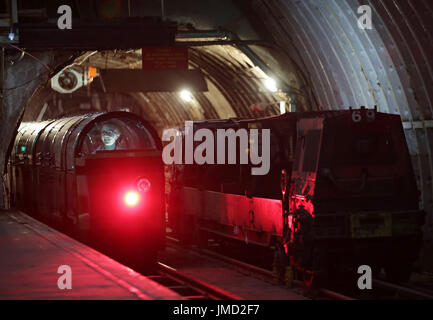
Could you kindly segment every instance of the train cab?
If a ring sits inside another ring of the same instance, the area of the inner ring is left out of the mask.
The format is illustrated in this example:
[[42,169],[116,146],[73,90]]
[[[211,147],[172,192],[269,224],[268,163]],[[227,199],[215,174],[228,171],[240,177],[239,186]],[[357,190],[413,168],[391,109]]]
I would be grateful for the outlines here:
[[161,155],[162,145],[156,132],[146,121],[135,115],[125,112],[110,112],[108,113],[95,113],[70,117],[39,123],[23,123],[20,127],[10,161],[10,170],[15,184],[11,187],[15,206],[35,216],[48,223],[69,231],[82,240],[96,245],[99,249],[119,252],[130,257],[144,256],[148,260],[155,260],[157,251],[164,247],[165,239],[164,193],[164,172]]
[[289,233],[288,246],[297,249],[300,265],[309,259],[301,256],[314,249],[318,256],[327,257],[323,263],[330,267],[334,264],[345,265],[358,265],[363,262],[375,266],[376,270],[384,267],[389,277],[399,281],[406,279],[410,274],[412,264],[418,257],[422,239],[423,212],[418,209],[419,196],[400,117],[362,108],[331,115],[318,115],[312,118],[303,118],[298,121],[298,130],[296,154],[292,169],[288,195]]

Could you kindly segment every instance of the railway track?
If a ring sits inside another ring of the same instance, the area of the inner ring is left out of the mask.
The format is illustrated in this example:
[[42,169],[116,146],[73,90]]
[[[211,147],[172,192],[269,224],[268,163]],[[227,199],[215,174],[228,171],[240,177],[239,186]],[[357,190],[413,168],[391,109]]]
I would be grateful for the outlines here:
[[[379,299],[388,298],[399,299],[433,300],[433,290],[421,287],[411,284],[395,284],[383,280],[375,279],[373,281],[373,286],[376,290],[372,295]],[[238,267],[271,280],[275,280],[275,275],[272,271],[249,264],[212,251],[207,249],[198,249],[199,252],[211,257]],[[337,291],[324,288],[316,289],[314,296],[319,299],[324,298],[335,300],[359,300],[356,298],[352,298],[350,294],[345,294],[337,292]],[[293,286],[304,289],[306,289],[303,281],[293,280]]]
[[158,265],[158,273],[155,275],[150,275],[146,277],[180,294],[184,299],[191,300],[243,300],[242,298],[209,284],[199,280],[191,278],[171,267],[159,262]]
[[427,300],[433,300],[433,291],[428,289],[419,287],[411,284],[396,284],[381,280],[375,279],[373,281],[373,287],[378,288],[383,291],[385,295],[393,297],[396,299],[406,299]]
[[[433,290],[410,284],[396,284],[388,282],[382,279],[373,279],[373,291],[369,292],[364,292],[355,298],[351,293],[347,294],[340,293],[334,290],[323,288],[317,289],[313,292],[308,292],[307,296],[317,299],[344,300],[373,299],[405,299],[428,300],[433,300]],[[267,281],[274,283],[277,281],[275,274],[270,270],[248,263],[241,261],[220,253],[208,249],[198,248],[200,249],[182,247],[177,239],[167,236],[167,244],[178,249],[185,250],[189,250],[226,263],[246,273],[253,275]],[[302,281],[292,280],[293,287],[307,291],[307,289]],[[341,291],[344,292],[343,288]]]
[[[258,276],[262,279],[275,283],[277,279],[274,272],[227,256],[207,249],[197,249],[181,247],[178,240],[171,237],[167,237],[167,244],[177,249],[188,250],[194,251],[214,259],[218,261],[222,261],[243,271]],[[352,298],[329,289],[322,288],[316,290],[312,296],[316,299],[346,300],[354,300]],[[293,285],[294,287],[302,289],[307,290],[307,289],[302,281],[294,280]]]
[[[274,272],[240,261],[206,249],[201,249],[200,252],[206,255],[228,263],[232,265],[258,275],[266,277],[269,281],[276,281],[276,277]],[[355,300],[344,295],[328,289],[321,288],[315,293],[316,298],[322,298],[336,300]],[[293,280],[293,286],[299,288],[303,289],[307,289],[302,281]]]

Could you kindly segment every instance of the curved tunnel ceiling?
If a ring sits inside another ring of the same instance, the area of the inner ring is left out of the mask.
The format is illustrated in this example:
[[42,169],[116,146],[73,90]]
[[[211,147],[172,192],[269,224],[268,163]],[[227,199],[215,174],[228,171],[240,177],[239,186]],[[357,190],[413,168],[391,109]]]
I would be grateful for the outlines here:
[[[193,100],[188,102],[184,101],[177,92],[143,92],[129,93],[141,107],[139,113],[153,124],[161,135],[163,129],[182,126],[186,120],[198,119],[210,119],[236,117],[255,117],[275,115],[280,113],[280,102],[284,101],[286,109],[290,111],[292,98],[294,93],[290,95],[281,90],[274,92],[269,91],[264,84],[268,76],[259,68],[240,50],[229,44],[227,45],[197,46],[189,47],[189,68],[199,70],[203,73],[208,86],[208,92],[192,92]],[[75,60],[75,66],[92,66],[102,69],[120,68],[133,69],[141,69],[141,50],[132,50],[130,51],[119,51],[87,52]],[[24,116],[24,120],[35,120],[43,106],[39,103],[31,103]],[[54,112],[47,112],[44,118],[55,117],[60,114]],[[304,107],[305,99],[299,97],[299,107]],[[299,88],[297,94],[302,96]],[[41,99],[46,101],[47,97]],[[104,95],[101,91],[100,95]]]
[[[292,53],[309,72],[316,96],[324,108],[333,108],[353,105],[378,106],[382,112],[399,113],[404,121],[432,119],[433,105],[432,61],[433,33],[431,20],[433,16],[433,3],[427,0],[411,1],[404,0],[394,1],[345,1],[337,0],[317,1],[307,0],[305,1],[254,1],[253,6],[276,41],[291,48]],[[373,10],[373,30],[361,30],[357,24],[357,9],[362,4],[369,4]]]

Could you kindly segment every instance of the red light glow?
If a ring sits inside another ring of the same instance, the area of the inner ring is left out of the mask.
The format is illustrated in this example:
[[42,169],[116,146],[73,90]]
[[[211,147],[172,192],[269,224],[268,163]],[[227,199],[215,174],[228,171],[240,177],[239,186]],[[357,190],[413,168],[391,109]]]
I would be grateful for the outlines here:
[[135,191],[129,191],[125,193],[124,197],[124,201],[126,205],[130,207],[134,207],[139,203],[140,199],[140,198],[139,194]]

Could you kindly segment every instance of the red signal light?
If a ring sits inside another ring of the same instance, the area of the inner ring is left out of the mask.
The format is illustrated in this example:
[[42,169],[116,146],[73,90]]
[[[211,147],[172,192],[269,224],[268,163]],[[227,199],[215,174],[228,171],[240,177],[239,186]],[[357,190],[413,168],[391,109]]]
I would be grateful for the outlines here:
[[140,196],[138,192],[134,191],[129,191],[125,193],[124,198],[124,203],[129,207],[133,207],[137,206],[140,201]]

